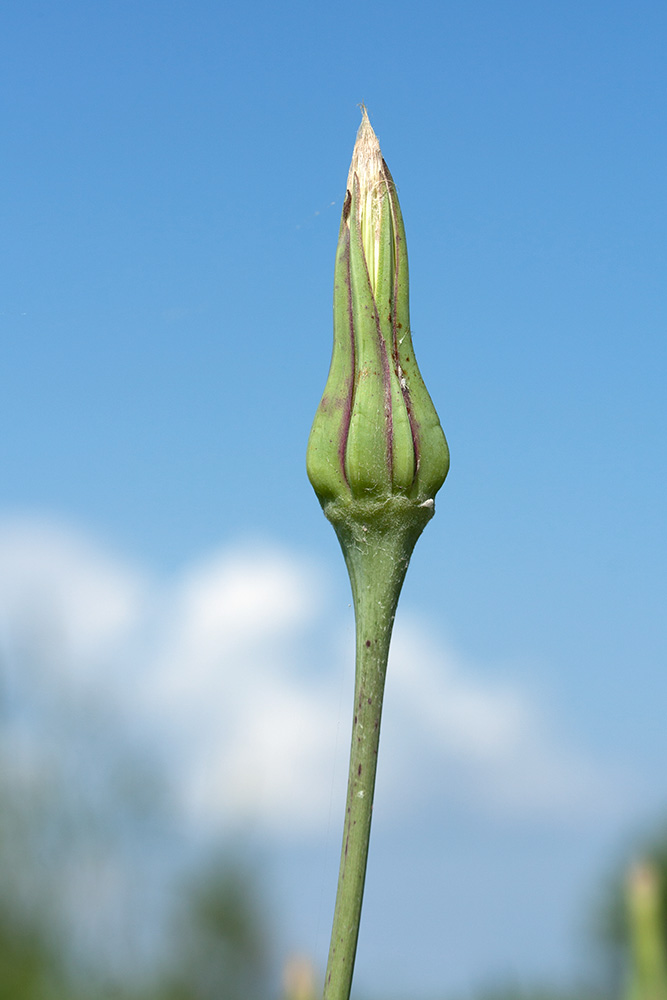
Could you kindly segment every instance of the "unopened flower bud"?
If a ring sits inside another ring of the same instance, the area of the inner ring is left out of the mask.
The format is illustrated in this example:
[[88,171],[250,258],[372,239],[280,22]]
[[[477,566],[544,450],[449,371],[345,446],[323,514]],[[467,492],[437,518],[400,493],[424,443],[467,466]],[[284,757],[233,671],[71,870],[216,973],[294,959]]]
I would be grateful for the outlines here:
[[334,346],[328,381],[312,427],[307,454],[308,475],[321,503],[344,498],[381,500],[397,494],[424,505],[431,503],[446,476],[450,460],[447,445],[436,411],[420,374],[413,352],[409,315],[408,264],[404,228],[395,185],[381,153],[379,144],[364,108],[351,163],[336,256],[334,292]]

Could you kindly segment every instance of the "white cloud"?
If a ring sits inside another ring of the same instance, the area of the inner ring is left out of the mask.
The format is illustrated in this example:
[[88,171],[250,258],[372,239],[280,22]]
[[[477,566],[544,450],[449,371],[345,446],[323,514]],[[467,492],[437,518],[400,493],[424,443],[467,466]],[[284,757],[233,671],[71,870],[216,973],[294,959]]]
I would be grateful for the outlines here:
[[238,638],[246,641],[261,636],[280,634],[301,625],[312,615],[314,606],[313,592],[303,566],[281,553],[251,550],[223,552],[188,571],[179,586],[183,625],[188,634],[188,642],[226,645]]
[[[397,626],[390,659],[390,707],[395,700],[391,729],[410,735],[402,740],[399,752],[411,760],[411,774],[421,776],[417,794],[451,796],[471,802],[490,813],[526,818],[541,816],[553,822],[577,823],[610,815],[627,806],[628,783],[596,763],[589,755],[573,746],[559,733],[541,699],[506,675],[490,681],[442,643],[434,643],[420,623],[404,619]],[[395,738],[389,730],[388,742]]]
[[[59,672],[74,698],[82,688],[113,704],[122,725],[151,739],[159,750],[184,816],[199,826],[228,829],[248,825],[284,836],[321,831],[327,824],[331,801],[339,801],[345,776],[351,690],[341,699],[341,674],[352,675],[319,618],[323,582],[310,564],[283,550],[251,547],[220,551],[169,581],[157,581],[114,558],[73,530],[45,521],[0,522],[0,608],[6,657],[18,663],[22,648],[16,637],[47,629],[48,669]],[[516,681],[490,682],[425,633],[424,626],[400,615],[390,663],[390,687],[383,733],[382,772],[383,797],[401,802],[408,793],[414,809],[436,798],[511,816],[584,817],[586,812],[615,808],[610,777],[560,737],[541,706]],[[318,638],[318,669],[309,669],[308,649],[314,633]],[[20,669],[13,680],[21,687]]]
[[147,580],[135,568],[109,556],[81,532],[68,529],[44,519],[11,518],[0,522],[0,629],[15,638],[19,632],[33,638],[41,636],[61,646],[70,666],[76,667],[117,643],[140,622],[148,589]]

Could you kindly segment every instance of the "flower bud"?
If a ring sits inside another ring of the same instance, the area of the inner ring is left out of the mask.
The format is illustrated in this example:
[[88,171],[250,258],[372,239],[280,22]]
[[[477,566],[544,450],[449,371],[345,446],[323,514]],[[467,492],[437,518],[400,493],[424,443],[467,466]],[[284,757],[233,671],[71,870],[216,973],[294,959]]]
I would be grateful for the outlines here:
[[380,146],[364,109],[352,158],[337,247],[334,288],[334,346],[328,379],[310,434],[307,457],[308,475],[321,503],[343,498],[380,500],[393,495],[401,495],[425,505],[431,502],[446,477],[449,464],[448,448],[439,420],[414,358],[409,321],[408,263],[403,221],[394,182],[381,154]]

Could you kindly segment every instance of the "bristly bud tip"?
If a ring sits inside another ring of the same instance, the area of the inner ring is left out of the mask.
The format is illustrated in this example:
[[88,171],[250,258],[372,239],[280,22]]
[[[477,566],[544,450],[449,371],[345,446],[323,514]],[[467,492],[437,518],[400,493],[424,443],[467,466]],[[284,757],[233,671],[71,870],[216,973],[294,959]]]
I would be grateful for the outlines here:
[[386,181],[384,163],[379,142],[370,122],[366,108],[362,104],[362,120],[358,130],[347,181],[347,188],[350,193],[355,192],[355,181],[358,186],[357,211],[356,221],[360,226],[371,286],[375,289],[378,276],[381,212],[381,204],[384,185]]

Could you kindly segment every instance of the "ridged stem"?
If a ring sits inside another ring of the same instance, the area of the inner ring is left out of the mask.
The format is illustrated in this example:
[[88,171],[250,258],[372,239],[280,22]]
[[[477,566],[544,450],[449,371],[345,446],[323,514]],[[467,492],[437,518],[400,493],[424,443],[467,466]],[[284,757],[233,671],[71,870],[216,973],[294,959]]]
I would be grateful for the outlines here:
[[348,501],[343,504],[335,502],[325,506],[325,512],[336,528],[349,571],[354,602],[356,629],[356,671],[350,761],[340,868],[330,948],[323,995],[324,1000],[349,1000],[359,931],[369,844],[386,669],[396,607],[414,545],[432,511],[402,497],[394,496],[383,502]]

